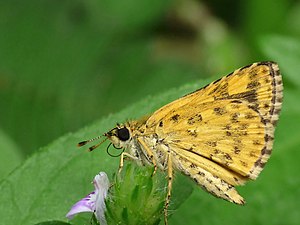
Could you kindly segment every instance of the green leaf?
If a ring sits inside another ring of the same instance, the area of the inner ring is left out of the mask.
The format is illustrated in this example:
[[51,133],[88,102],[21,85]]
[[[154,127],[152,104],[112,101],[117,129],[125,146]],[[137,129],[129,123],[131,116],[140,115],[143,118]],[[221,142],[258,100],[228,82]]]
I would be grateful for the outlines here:
[[0,150],[1,148],[0,155],[0,180],[4,177],[10,172],[18,165],[22,162],[22,158],[23,158],[19,148],[17,146],[1,129],[0,131]]

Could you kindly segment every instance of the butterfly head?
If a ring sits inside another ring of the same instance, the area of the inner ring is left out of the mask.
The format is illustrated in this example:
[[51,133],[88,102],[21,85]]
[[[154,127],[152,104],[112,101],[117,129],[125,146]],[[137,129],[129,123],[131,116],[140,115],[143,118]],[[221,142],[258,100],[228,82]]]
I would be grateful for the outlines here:
[[131,139],[131,132],[129,126],[121,125],[117,124],[117,126],[109,131],[109,132],[103,134],[103,135],[93,138],[89,140],[83,141],[79,143],[78,144],[79,147],[83,146],[90,142],[97,140],[103,137],[105,137],[105,139],[104,139],[99,143],[90,147],[89,146],[89,151],[93,151],[94,149],[98,147],[108,139],[110,140],[112,145],[116,148],[118,149],[125,148],[128,144],[128,143]]
[[118,125],[118,126],[108,132],[104,134],[111,142],[114,146],[114,147],[119,148],[125,148],[126,146],[126,145],[131,138],[131,133],[129,127],[127,127],[123,125]]

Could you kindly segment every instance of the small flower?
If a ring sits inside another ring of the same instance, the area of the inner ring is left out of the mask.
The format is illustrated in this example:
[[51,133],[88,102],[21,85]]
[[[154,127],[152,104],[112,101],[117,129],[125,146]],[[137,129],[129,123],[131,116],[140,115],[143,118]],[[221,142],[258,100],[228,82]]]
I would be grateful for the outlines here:
[[83,212],[90,212],[94,213],[97,219],[100,223],[102,225],[107,225],[107,223],[105,217],[106,206],[105,205],[105,200],[107,197],[107,193],[110,185],[109,182],[107,175],[105,172],[100,172],[100,173],[96,175],[93,181],[94,186],[96,190],[92,192],[75,204],[67,214],[66,216],[68,219],[72,219],[76,214]]

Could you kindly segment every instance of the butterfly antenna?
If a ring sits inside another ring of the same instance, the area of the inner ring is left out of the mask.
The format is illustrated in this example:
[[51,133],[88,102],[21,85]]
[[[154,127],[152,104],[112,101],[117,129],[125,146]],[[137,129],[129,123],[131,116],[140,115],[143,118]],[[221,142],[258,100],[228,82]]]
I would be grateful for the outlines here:
[[[88,140],[83,141],[78,143],[77,146],[80,147],[85,145],[90,142],[92,142],[99,139],[105,135],[102,135]],[[92,151],[98,147],[104,142],[108,139],[106,138],[99,143],[90,147],[89,146],[89,151]]]

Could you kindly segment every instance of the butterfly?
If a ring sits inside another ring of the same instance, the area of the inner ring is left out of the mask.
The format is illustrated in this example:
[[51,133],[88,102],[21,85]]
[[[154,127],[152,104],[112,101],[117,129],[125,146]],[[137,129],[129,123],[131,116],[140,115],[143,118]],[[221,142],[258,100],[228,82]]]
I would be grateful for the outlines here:
[[[165,224],[167,224],[167,209],[170,202],[174,171],[179,171],[192,179],[202,188],[215,196],[237,204],[243,205],[245,202],[234,186],[242,185],[249,180],[255,180],[263,169],[271,154],[274,138],[274,130],[280,114],[283,96],[283,89],[282,78],[277,64],[273,62],[258,62],[241,68],[209,84],[162,107],[150,115],[137,120],[130,121],[120,124],[103,135],[117,148],[123,149],[120,160],[120,170],[123,166],[124,158],[129,158],[141,165],[154,165],[154,174],[157,169],[167,172],[167,191],[164,210]],[[84,145],[92,140],[80,142],[79,146]],[[102,142],[89,148],[92,150],[99,146]]]

